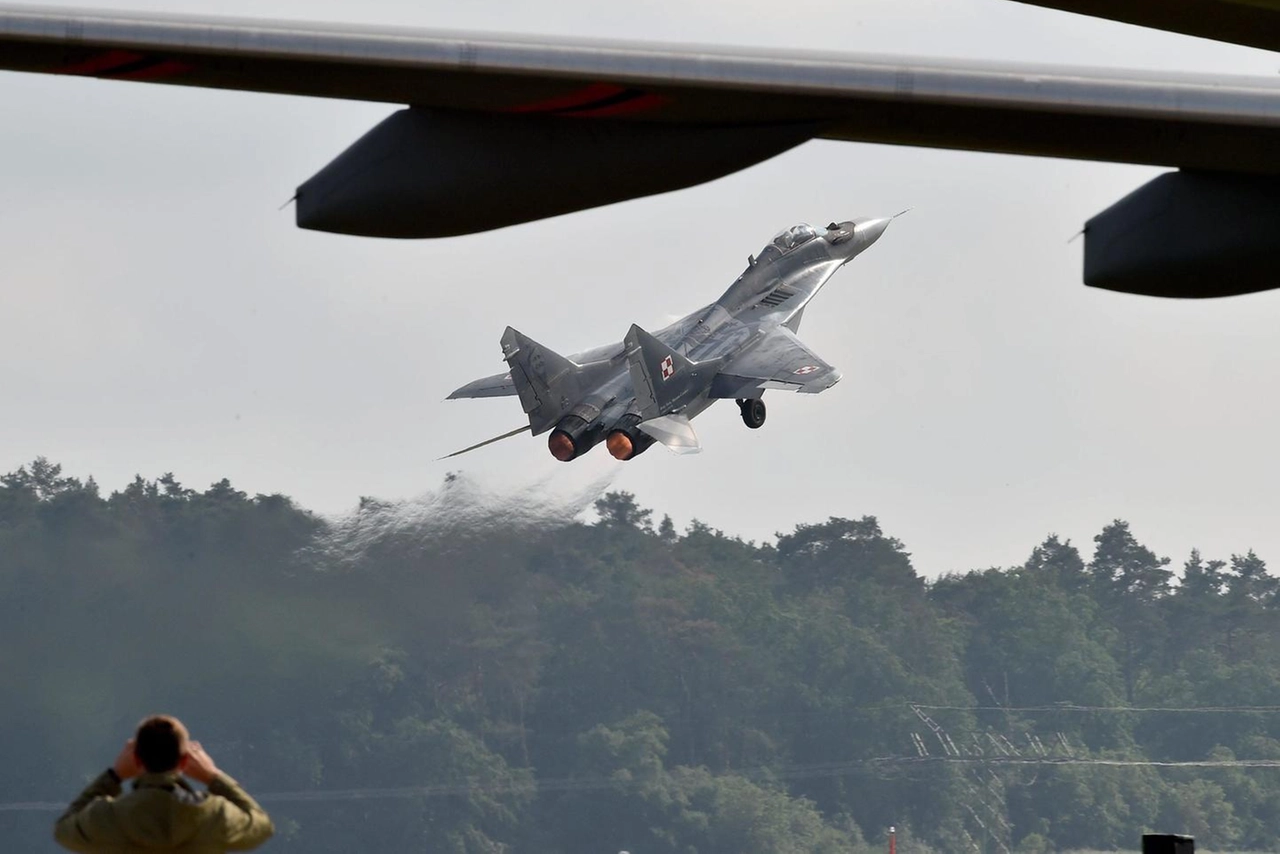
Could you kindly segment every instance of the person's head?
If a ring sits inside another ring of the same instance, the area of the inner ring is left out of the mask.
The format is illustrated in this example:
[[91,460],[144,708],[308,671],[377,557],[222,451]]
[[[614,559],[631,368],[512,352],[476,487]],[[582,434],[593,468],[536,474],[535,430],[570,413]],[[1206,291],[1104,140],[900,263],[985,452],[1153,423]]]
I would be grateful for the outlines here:
[[155,773],[169,772],[178,769],[187,751],[188,743],[188,733],[184,725],[174,717],[163,715],[147,717],[139,725],[135,735],[134,753],[138,761],[148,772]]

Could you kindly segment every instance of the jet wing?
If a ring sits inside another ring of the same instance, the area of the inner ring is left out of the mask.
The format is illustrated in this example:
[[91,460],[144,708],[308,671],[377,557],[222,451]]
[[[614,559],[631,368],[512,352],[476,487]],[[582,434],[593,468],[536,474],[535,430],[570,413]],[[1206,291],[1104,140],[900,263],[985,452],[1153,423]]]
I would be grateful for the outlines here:
[[741,353],[729,360],[712,382],[709,393],[711,398],[740,399],[758,397],[763,391],[771,389],[809,393],[817,393],[829,388],[839,381],[841,374],[830,365],[817,356],[786,327],[778,326],[763,333]]
[[1280,79],[1161,74],[870,56],[543,38],[155,14],[126,14],[0,4],[0,69],[204,87],[386,102],[477,113],[582,117],[683,127],[802,127],[823,138],[1055,156],[1261,173],[1280,173]]
[[517,389],[509,372],[475,380],[461,387],[450,394],[447,399],[476,398],[483,398],[513,396],[517,395]]
[[1232,43],[1280,52],[1280,4],[1270,0],[1019,0],[1025,3]]

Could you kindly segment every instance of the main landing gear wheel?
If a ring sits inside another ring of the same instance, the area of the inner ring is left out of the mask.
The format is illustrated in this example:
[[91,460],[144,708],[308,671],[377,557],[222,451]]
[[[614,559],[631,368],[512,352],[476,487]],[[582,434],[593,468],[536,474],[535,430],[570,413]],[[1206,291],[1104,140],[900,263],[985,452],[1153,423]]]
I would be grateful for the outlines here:
[[758,429],[765,423],[767,411],[763,399],[753,399],[737,400],[740,410],[742,419],[747,428]]

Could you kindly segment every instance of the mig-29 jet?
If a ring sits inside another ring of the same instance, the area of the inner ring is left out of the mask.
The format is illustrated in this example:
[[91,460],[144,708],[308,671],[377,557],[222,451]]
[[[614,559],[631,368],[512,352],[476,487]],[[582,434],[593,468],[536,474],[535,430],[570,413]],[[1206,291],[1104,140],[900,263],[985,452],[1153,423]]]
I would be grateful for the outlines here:
[[736,400],[746,427],[759,428],[766,419],[763,391],[770,389],[818,393],[838,382],[841,374],[807,348],[796,336],[806,305],[838,269],[878,240],[892,218],[863,218],[828,225],[824,230],[802,223],[777,234],[717,301],[652,334],[633,324],[622,342],[563,357],[508,326],[500,342],[510,372],[474,381],[453,392],[448,399],[518,395],[530,425],[449,455],[454,456],[529,430],[534,436],[549,431],[548,449],[556,459],[567,462],[576,459],[602,440],[614,458],[627,461],[648,449],[655,441],[678,453],[697,452],[701,446],[689,420],[720,399]]

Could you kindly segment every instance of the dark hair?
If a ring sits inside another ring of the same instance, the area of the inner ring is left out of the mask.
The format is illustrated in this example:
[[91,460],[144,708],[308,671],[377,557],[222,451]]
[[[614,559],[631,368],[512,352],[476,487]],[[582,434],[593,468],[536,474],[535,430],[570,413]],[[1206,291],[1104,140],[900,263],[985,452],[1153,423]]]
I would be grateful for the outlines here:
[[149,773],[162,773],[176,769],[187,748],[187,730],[176,718],[168,716],[151,716],[141,722],[136,732],[134,752],[139,762]]

